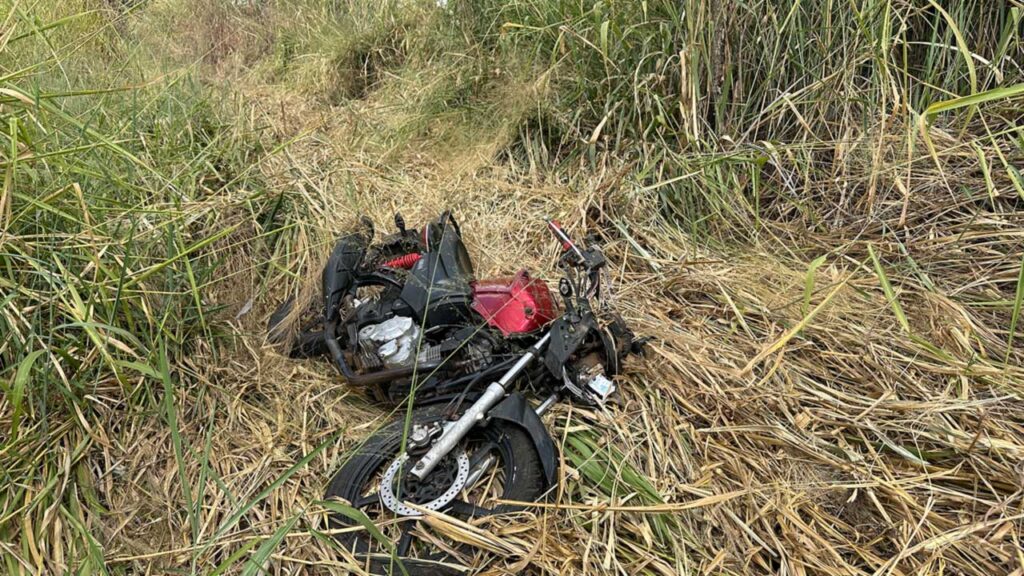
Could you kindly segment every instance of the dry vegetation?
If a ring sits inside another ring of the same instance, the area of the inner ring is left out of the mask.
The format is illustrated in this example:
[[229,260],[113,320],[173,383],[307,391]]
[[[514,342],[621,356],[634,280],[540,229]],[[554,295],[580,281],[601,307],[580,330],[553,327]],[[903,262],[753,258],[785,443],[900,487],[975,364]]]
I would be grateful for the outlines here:
[[555,252],[540,217],[557,216],[573,233],[598,232],[610,257],[616,304],[639,333],[652,337],[649,354],[628,366],[623,405],[600,414],[562,404],[549,417],[562,447],[564,481],[549,503],[516,517],[453,525],[434,517],[430,523],[481,550],[466,563],[484,574],[1024,574],[1024,335],[1019,321],[1024,290],[1024,99],[1020,2],[924,1],[648,2],[456,1],[443,11],[432,2],[221,2],[205,0],[3,2],[0,19],[0,572],[14,574],[308,574],[360,572],[324,533],[322,490],[349,448],[389,417],[340,380],[326,363],[290,361],[264,347],[262,328],[269,311],[289,293],[309,293],[333,237],[360,213],[386,228],[395,209],[414,223],[454,206],[481,274],[507,272],[521,264],[552,278]]

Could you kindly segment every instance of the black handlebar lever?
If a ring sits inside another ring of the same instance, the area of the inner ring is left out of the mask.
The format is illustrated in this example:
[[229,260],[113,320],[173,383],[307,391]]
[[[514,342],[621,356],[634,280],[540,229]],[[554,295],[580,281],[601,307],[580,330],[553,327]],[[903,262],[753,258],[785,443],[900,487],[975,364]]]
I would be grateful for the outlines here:
[[581,249],[568,235],[557,221],[550,219],[546,219],[546,223],[553,234],[560,243],[563,251],[561,261],[571,265],[589,271],[597,270],[605,266],[607,262],[602,252],[595,247]]

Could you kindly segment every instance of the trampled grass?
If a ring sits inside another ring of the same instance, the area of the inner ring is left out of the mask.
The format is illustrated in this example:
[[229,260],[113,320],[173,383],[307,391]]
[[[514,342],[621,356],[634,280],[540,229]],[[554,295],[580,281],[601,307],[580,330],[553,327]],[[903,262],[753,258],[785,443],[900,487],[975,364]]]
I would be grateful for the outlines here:
[[343,383],[325,363],[289,361],[264,346],[262,329],[269,311],[288,294],[309,295],[331,240],[362,212],[386,229],[395,209],[414,223],[454,206],[481,274],[508,273],[522,264],[552,279],[555,251],[540,218],[555,215],[576,234],[597,233],[613,262],[614,300],[637,331],[652,338],[648,355],[627,367],[623,405],[600,413],[562,404],[549,417],[564,459],[561,485],[547,502],[519,515],[464,525],[431,516],[431,525],[481,551],[465,561],[482,572],[708,574],[1020,574],[1024,385],[1021,304],[1024,294],[1024,55],[1021,2],[856,0],[574,2],[554,0],[361,2],[180,0],[4,2],[0,14],[0,573],[358,574],[360,565],[332,542],[324,521],[323,487],[349,448],[389,417]]

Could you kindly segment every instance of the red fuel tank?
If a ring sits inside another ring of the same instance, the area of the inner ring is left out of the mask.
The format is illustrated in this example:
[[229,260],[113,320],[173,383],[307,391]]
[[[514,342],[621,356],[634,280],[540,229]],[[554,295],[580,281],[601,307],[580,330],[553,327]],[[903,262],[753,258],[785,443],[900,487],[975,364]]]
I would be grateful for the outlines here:
[[528,333],[543,327],[554,319],[556,312],[552,295],[544,280],[532,278],[527,270],[521,270],[511,277],[486,279],[475,282],[472,287],[473,293],[472,309],[485,318],[489,325],[497,328],[505,335]]

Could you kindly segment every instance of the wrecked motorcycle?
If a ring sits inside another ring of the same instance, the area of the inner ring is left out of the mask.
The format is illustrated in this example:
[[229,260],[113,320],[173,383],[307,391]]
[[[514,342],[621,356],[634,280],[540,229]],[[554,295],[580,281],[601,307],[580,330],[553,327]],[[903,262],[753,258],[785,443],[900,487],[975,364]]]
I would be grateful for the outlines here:
[[[365,387],[378,398],[393,402],[410,401],[398,418],[378,431],[354,452],[330,482],[327,498],[340,498],[373,518],[390,513],[396,517],[390,546],[356,528],[359,523],[344,514],[331,515],[330,526],[340,529],[335,538],[376,572],[392,566],[395,555],[406,569],[437,574],[457,551],[423,535],[415,520],[431,510],[462,518],[514,511],[514,502],[538,501],[557,481],[557,449],[540,418],[560,397],[588,405],[604,404],[615,392],[614,377],[627,353],[638,352],[639,344],[621,318],[601,303],[601,272],[607,262],[599,248],[578,246],[554,220],[546,223],[562,247],[559,264],[564,274],[557,285],[563,308],[559,312],[547,283],[522,270],[508,278],[477,280],[458,225],[449,211],[420,231],[406,229],[401,217],[396,215],[397,232],[372,245],[372,225],[339,239],[322,274],[322,315],[317,326],[306,325],[289,343],[292,355],[328,354],[349,383]],[[292,303],[286,302],[271,319],[271,334],[279,328]],[[535,407],[526,399],[525,390],[545,399]]]
[[[507,365],[509,360],[532,344],[531,334],[554,319],[555,305],[547,286],[522,270],[512,277],[477,281],[457,221],[447,212],[421,230],[407,229],[400,215],[395,217],[398,231],[373,244],[373,225],[366,220],[359,231],[340,237],[322,273],[322,295],[302,329],[287,342],[291,356],[330,355],[349,384],[364,388],[377,400],[395,404],[408,396],[413,375],[417,374],[417,397],[433,396],[461,388]],[[283,327],[294,302],[286,301],[270,319],[271,340],[284,341]]]

